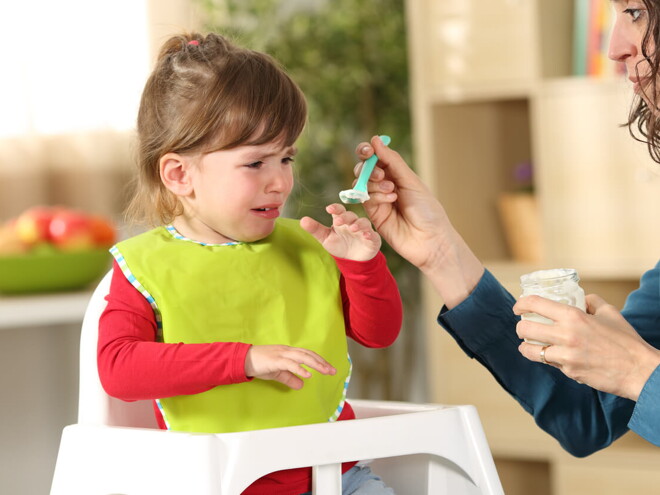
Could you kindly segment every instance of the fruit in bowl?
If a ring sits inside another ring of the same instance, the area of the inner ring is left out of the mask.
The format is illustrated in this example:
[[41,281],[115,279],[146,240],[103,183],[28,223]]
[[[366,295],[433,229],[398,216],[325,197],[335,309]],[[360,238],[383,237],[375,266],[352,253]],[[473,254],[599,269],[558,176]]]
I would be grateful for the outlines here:
[[70,208],[46,206],[34,206],[0,226],[0,293],[21,293],[79,289],[88,285],[101,277],[109,269],[111,257],[107,249],[116,242],[117,232],[112,222],[104,216],[92,214]]

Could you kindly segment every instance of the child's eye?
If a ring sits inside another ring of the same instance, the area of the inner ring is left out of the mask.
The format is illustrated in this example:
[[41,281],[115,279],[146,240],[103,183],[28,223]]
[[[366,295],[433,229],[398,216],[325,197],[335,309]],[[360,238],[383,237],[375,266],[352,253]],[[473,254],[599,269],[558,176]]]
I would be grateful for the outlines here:
[[245,165],[249,168],[259,169],[263,164],[263,162],[261,161],[256,161],[258,162],[253,162]]
[[631,17],[633,22],[635,22],[639,20],[643,13],[643,9],[630,8],[626,8],[623,12],[627,14]]
[[282,159],[282,163],[285,163],[289,164],[294,162],[295,161],[293,157],[286,157]]

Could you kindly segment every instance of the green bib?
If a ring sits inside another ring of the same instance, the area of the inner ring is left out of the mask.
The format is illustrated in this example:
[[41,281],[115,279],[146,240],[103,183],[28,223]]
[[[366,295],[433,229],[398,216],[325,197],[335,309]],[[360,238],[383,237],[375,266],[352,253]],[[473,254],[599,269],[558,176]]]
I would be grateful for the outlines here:
[[348,355],[338,270],[333,259],[312,236],[303,230],[295,220],[279,219],[272,234],[259,242],[207,245],[184,238],[171,227],[160,227],[117,244],[111,250],[126,277],[150,301],[160,327],[159,340],[168,343],[242,342],[257,345],[278,344],[306,348],[318,353],[337,369],[337,375],[327,377],[314,371],[301,390],[293,390],[275,381],[255,379],[249,382],[218,386],[203,393],[158,399],[165,420],[170,430],[212,433],[242,431],[322,422],[336,419],[343,407],[351,371]]

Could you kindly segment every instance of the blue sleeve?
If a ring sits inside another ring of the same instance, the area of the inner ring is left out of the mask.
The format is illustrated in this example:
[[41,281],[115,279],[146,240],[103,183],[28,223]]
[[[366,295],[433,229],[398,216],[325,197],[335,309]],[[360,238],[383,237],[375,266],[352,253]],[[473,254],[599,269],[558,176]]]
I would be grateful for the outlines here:
[[[630,294],[622,311],[623,315],[638,332],[640,336],[656,349],[660,349],[660,262],[655,268],[646,272],[641,279],[640,288]],[[653,444],[660,446],[660,368],[658,366],[643,388],[636,404],[628,427]]]
[[514,330],[518,319],[511,310],[515,300],[487,270],[476,288],[466,300],[451,310],[443,309],[438,317],[438,322],[452,335],[467,354],[485,366],[505,390],[516,399],[527,412],[532,414],[538,426],[557,439],[563,448],[575,456],[585,456],[605,447],[626,432],[635,405],[634,401],[597,391],[568,378],[556,368],[527,360],[517,351],[521,341]]

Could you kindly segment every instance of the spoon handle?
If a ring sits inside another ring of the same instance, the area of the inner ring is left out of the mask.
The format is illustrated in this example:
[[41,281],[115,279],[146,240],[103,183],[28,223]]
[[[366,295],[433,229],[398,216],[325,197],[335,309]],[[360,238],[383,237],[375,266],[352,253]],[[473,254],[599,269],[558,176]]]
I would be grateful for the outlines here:
[[[365,192],[367,191],[367,184],[370,177],[372,173],[376,163],[379,159],[375,153],[365,161],[362,168],[356,184],[354,189]],[[381,140],[385,145],[389,145],[391,141],[390,137],[386,135],[379,136]]]

